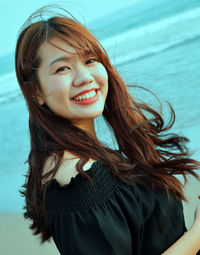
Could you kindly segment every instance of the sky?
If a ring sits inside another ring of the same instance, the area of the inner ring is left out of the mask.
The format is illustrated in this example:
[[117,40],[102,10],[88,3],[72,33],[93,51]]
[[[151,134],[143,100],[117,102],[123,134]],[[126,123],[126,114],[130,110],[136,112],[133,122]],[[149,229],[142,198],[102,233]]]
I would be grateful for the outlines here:
[[87,23],[91,22],[97,19],[113,12],[122,8],[124,8],[134,4],[135,3],[143,1],[144,0],[126,0],[122,1],[116,0],[103,0],[99,1],[91,0],[78,0],[66,1],[38,0],[31,1],[23,0],[1,0],[0,17],[0,28],[2,36],[0,42],[0,56],[2,56],[12,52],[14,52],[18,32],[20,28],[28,17],[36,10],[41,7],[45,5],[52,4],[56,4],[66,9],[77,19],[82,23],[87,25]]

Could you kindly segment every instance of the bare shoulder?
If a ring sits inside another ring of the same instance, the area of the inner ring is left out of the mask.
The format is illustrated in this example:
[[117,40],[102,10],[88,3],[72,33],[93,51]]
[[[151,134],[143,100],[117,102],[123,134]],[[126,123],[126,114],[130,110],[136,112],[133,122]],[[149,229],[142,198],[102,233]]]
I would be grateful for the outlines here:
[[[76,165],[80,158],[67,151],[65,151],[62,163],[54,177],[61,185],[67,184],[70,182],[71,178],[76,176],[78,173],[78,171],[76,169]],[[47,159],[47,160],[43,169],[42,175],[43,175],[49,172],[55,165],[55,157],[51,156]],[[90,159],[89,160],[84,166],[83,169],[84,171],[88,170],[91,166],[96,160]],[[51,175],[44,179],[42,179],[42,184],[46,183],[47,181],[51,179]]]
[[[42,176],[46,175],[47,173],[53,169],[56,163],[56,159],[54,155],[52,155],[48,157],[46,161],[42,170]],[[46,183],[47,181],[51,179],[51,175],[45,178],[42,178],[41,183],[42,181],[42,185]]]

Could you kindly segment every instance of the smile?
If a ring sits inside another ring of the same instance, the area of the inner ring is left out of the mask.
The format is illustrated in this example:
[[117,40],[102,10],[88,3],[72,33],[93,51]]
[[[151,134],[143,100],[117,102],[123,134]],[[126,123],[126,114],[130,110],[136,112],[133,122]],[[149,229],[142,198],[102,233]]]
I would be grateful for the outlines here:
[[81,96],[76,97],[70,100],[77,104],[90,104],[96,102],[99,98],[99,90],[94,90],[96,91],[92,91]]
[[94,91],[91,91],[82,95],[78,96],[73,98],[73,100],[78,101],[87,99],[95,96],[96,94],[96,90],[92,90]]

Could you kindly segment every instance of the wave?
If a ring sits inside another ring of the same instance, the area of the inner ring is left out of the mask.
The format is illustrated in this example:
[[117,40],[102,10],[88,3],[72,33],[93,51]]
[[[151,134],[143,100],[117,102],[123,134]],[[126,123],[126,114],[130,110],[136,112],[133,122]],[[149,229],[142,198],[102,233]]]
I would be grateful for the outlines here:
[[172,48],[177,47],[184,44],[184,45],[190,42],[193,42],[197,40],[200,40],[200,36],[199,32],[195,35],[191,35],[191,37],[187,38],[184,40],[179,40],[173,41],[169,43],[162,44],[157,46],[147,47],[146,50],[137,51],[136,53],[129,55],[122,56],[115,59],[115,64],[117,67],[122,66],[126,64],[130,63],[134,61],[137,61],[162,52]]
[[[183,44],[187,43],[193,40],[199,39],[200,35],[200,30],[196,29],[198,22],[200,22],[200,8],[196,8],[196,9],[179,14],[173,17],[149,24],[143,27],[136,29],[129,30],[129,31],[109,38],[102,41],[102,44],[109,53],[110,57],[114,59],[115,65],[119,66],[129,62],[154,55],[171,48]],[[118,48],[117,57],[113,57],[116,53],[116,48]],[[185,30],[185,28],[189,23],[189,28]]]
[[106,48],[110,48],[112,46],[117,43],[123,43],[124,41],[138,39],[147,35],[147,34],[151,34],[163,30],[172,25],[175,25],[179,23],[186,23],[191,21],[200,17],[200,7],[189,11],[186,11],[180,14],[154,22],[153,22],[149,24],[135,29],[131,29],[125,32],[107,38],[101,41],[102,45]]

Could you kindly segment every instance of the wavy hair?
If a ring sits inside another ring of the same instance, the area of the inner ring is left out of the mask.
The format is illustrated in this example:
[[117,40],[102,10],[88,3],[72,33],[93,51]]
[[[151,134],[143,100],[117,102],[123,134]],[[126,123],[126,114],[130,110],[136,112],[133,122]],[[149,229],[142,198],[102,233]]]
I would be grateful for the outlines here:
[[[166,125],[161,115],[145,103],[138,103],[128,92],[127,87],[132,85],[126,85],[115,68],[111,63],[105,50],[96,38],[81,24],[74,17],[70,18],[65,15],[58,15],[51,17],[46,20],[42,18],[45,7],[32,14],[22,28],[17,40],[15,56],[15,66],[17,78],[29,110],[30,150],[28,161],[29,167],[23,188],[20,192],[25,198],[24,217],[32,220],[30,227],[34,231],[34,235],[41,234],[40,238],[41,244],[50,240],[51,234],[48,227],[44,201],[47,185],[42,185],[42,178],[46,178],[51,175],[52,180],[62,163],[64,151],[68,151],[80,158],[76,166],[77,171],[92,183],[92,179],[82,167],[90,158],[100,161],[113,174],[129,185],[134,182],[146,186],[153,190],[158,189],[164,189],[169,199],[169,193],[173,193],[175,197],[187,201],[183,191],[183,184],[172,175],[180,174],[184,176],[185,182],[187,182],[186,174],[191,174],[199,179],[194,170],[200,168],[200,162],[191,159],[189,152],[185,144],[189,139],[173,134],[166,133],[172,126],[175,120],[175,114],[170,104],[171,119]],[[109,89],[102,115],[115,137],[120,150],[113,150],[105,146],[85,131],[73,125],[71,121],[55,114],[47,105],[40,106],[37,95],[41,88],[37,74],[37,70],[40,65],[41,60],[38,52],[41,45],[45,42],[51,43],[51,39],[56,37],[67,43],[78,51],[91,52],[95,54],[106,69],[108,76]],[[55,164],[48,173],[42,176],[44,166],[50,156],[54,157]],[[40,18],[37,22],[32,22],[36,18]]]

